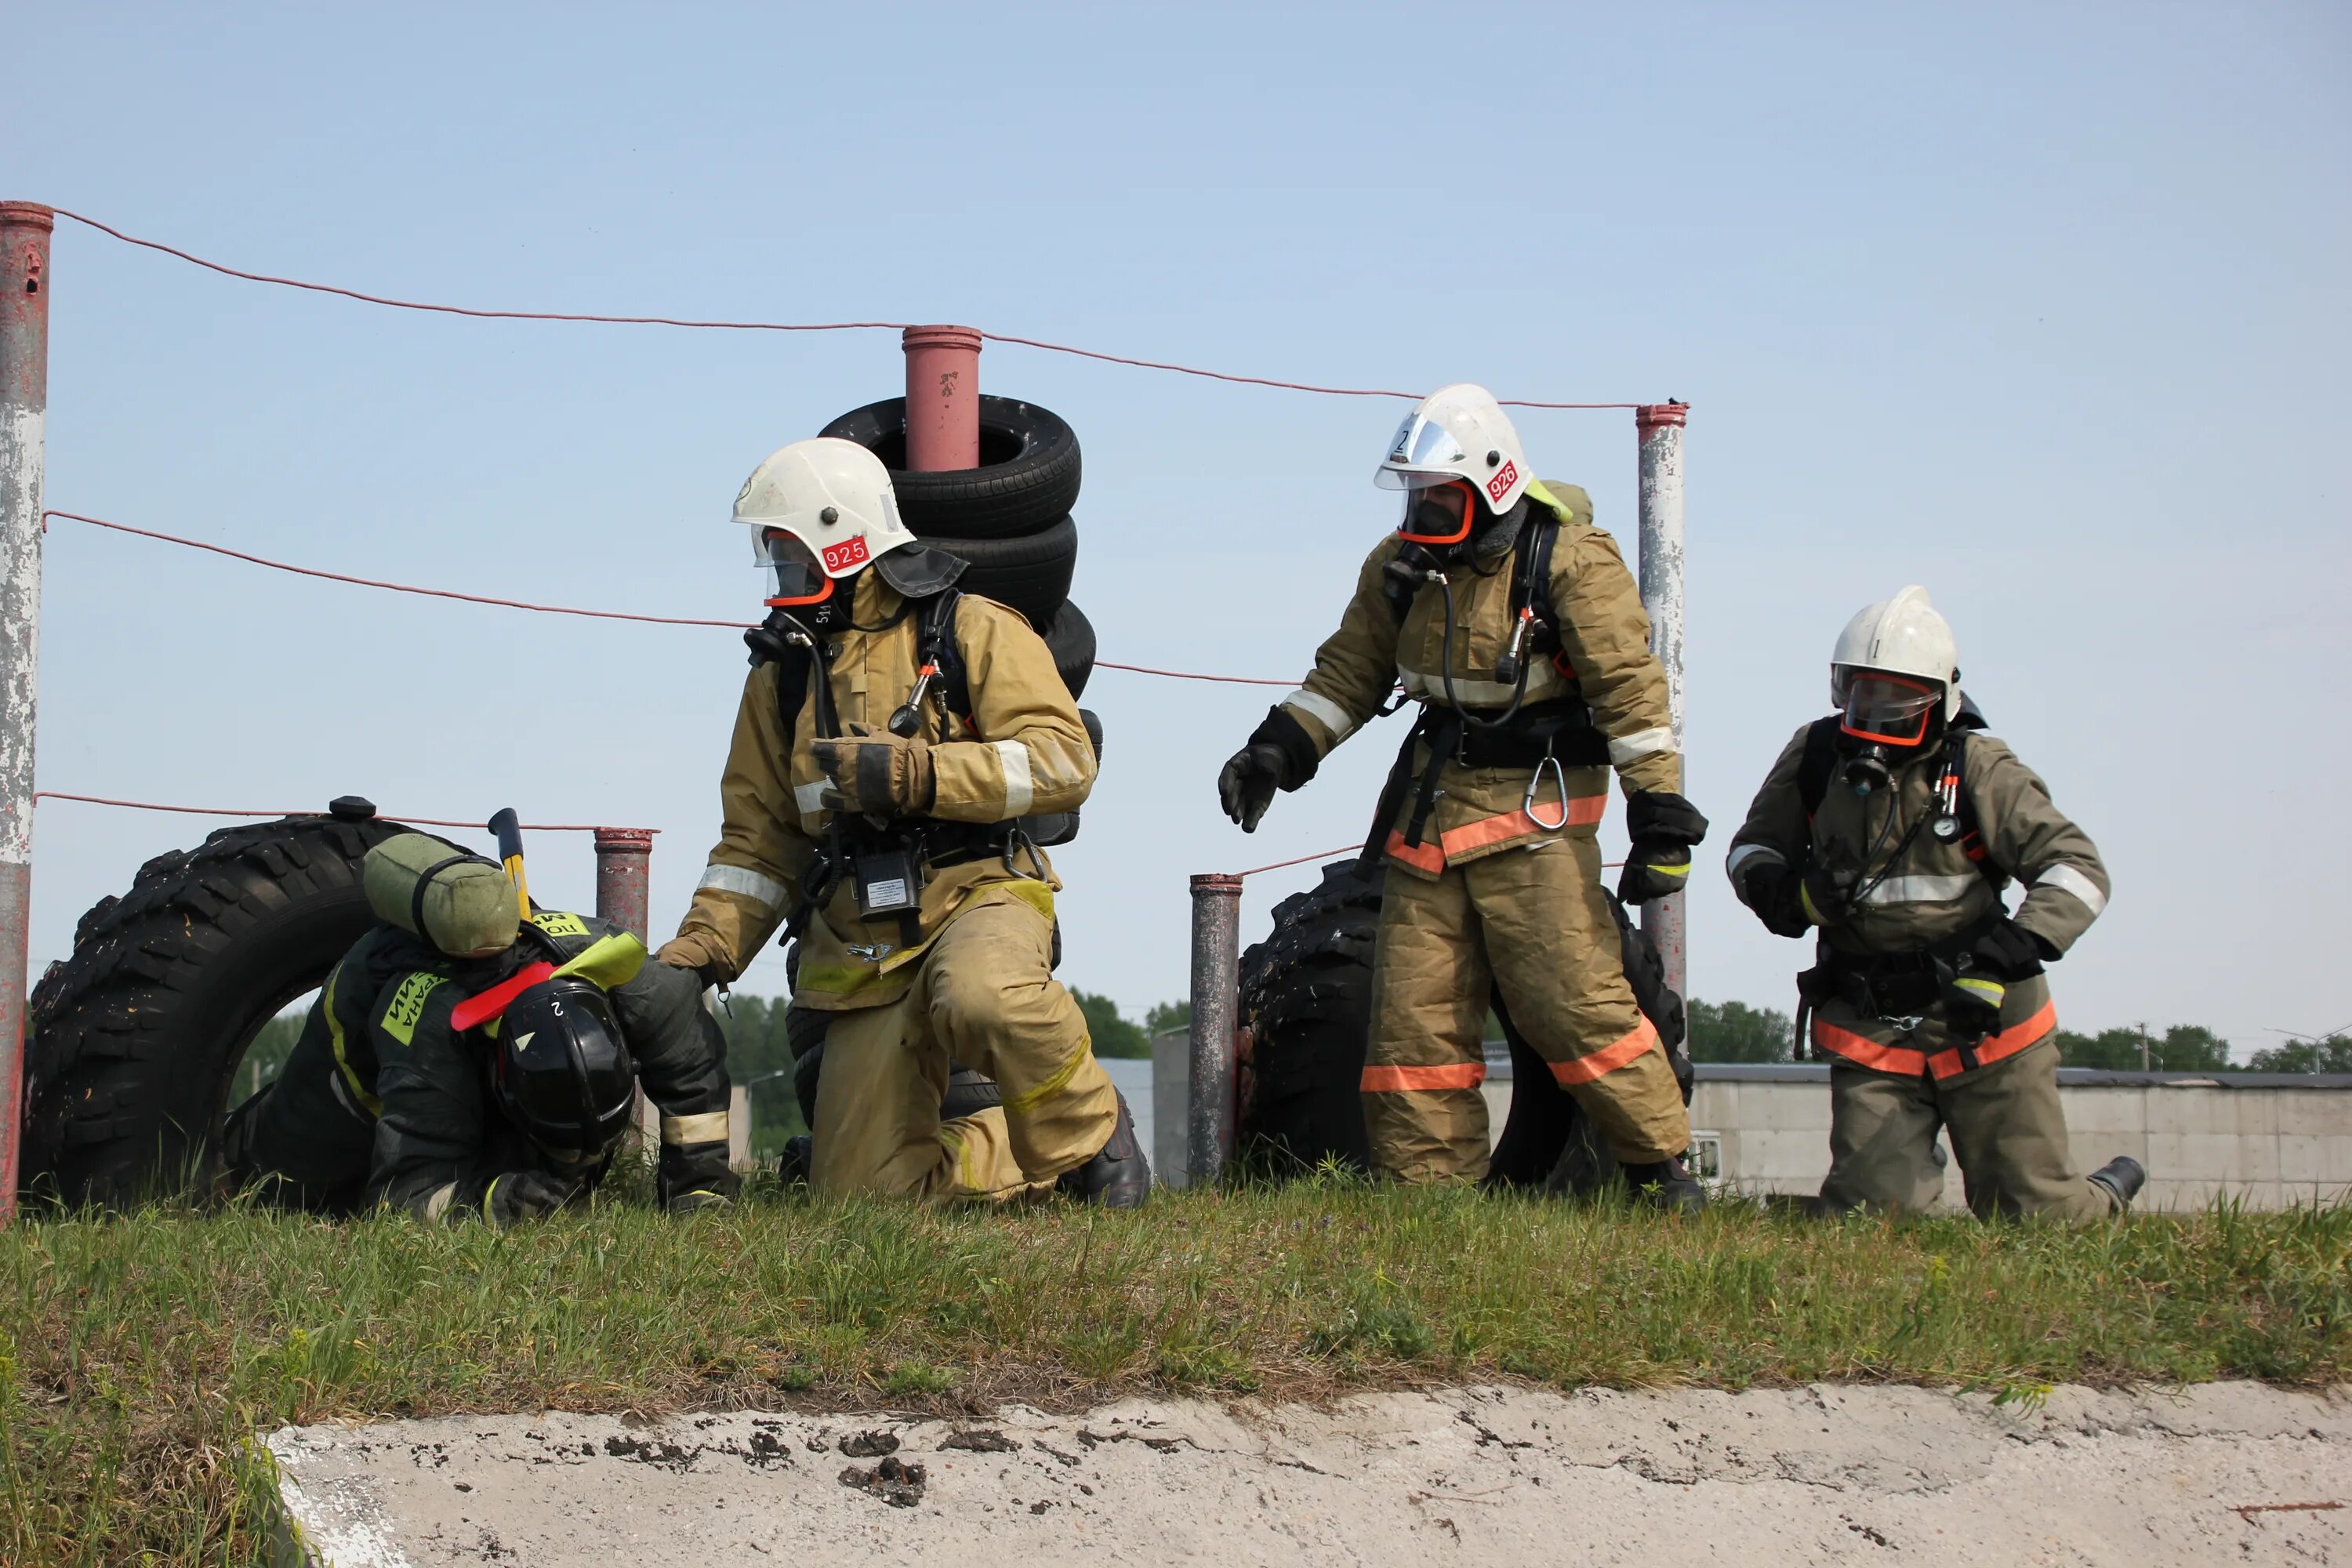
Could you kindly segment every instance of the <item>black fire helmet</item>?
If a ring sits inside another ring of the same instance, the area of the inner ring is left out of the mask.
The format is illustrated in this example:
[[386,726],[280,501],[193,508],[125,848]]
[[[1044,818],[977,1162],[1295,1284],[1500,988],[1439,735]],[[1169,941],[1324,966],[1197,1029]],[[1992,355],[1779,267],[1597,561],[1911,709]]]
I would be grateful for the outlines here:
[[635,1086],[635,1070],[621,1027],[603,990],[583,978],[559,974],[524,990],[503,1012],[491,1073],[494,1094],[501,1109],[535,1144],[553,1155],[579,1163],[601,1160],[628,1124]]

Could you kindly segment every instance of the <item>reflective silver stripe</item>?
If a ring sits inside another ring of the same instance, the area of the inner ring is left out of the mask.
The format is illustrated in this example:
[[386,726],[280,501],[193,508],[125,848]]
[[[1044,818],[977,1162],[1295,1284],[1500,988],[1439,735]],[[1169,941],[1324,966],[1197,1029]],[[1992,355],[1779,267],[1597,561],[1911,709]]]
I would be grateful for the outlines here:
[[714,863],[708,866],[698,886],[701,889],[731,893],[750,898],[771,909],[780,907],[789,896],[790,889],[786,884],[754,869],[729,865]]
[[1775,864],[1787,865],[1786,858],[1776,849],[1759,843],[1748,843],[1735,846],[1727,858],[1727,878],[1737,881],[1741,867],[1752,859],[1762,858]]
[[1673,733],[1670,728],[1657,727],[1610,741],[1607,746],[1612,765],[1621,767],[1643,757],[1675,750]]
[[2106,896],[2086,874],[2072,867],[2061,864],[2045,868],[2032,884],[2036,889],[2046,887],[2057,889],[2072,894],[2084,905],[2095,919],[2102,913],[2106,902]]
[[1332,733],[1335,744],[1351,733],[1357,725],[1343,710],[1330,700],[1302,688],[1293,691],[1281,700],[1279,705],[1296,709],[1323,724]]
[[1025,745],[1016,740],[992,742],[1002,763],[1004,786],[1003,816],[1008,818],[1020,816],[1028,811],[1034,799],[1034,784],[1030,757]]
[[826,791],[833,787],[829,780],[822,779],[794,786],[793,793],[796,806],[803,815],[815,816],[826,809],[823,798]]
[[1871,889],[1861,901],[1870,905],[1946,902],[1957,901],[1983,880],[1979,874],[1972,872],[1942,876],[1923,875],[1890,878]]
[[[1498,707],[1508,703],[1517,690],[1514,684],[1456,675],[1452,682],[1454,697],[1465,705],[1474,707]],[[1444,700],[1446,685],[1442,677],[1400,668],[1400,679],[1408,697]],[[1565,682],[1548,659],[1536,660],[1529,671],[1527,689],[1529,700],[1564,686]]]
[[664,1115],[660,1121],[660,1137],[664,1143],[681,1145],[721,1142],[729,1138],[729,1113],[723,1110],[677,1117]]
[[453,1203],[457,1184],[454,1181],[442,1186],[429,1195],[422,1214],[425,1220],[437,1222],[443,1219]]

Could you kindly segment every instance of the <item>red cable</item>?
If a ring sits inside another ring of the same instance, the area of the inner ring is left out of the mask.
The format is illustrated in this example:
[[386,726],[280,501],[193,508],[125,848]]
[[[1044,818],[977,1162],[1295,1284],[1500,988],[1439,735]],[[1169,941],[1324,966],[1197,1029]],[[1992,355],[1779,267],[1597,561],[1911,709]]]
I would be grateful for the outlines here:
[[[210,552],[287,573],[406,594],[538,612],[652,624],[714,627],[740,630],[751,624],[737,621],[661,616],[553,605],[398,584],[296,565],[203,542],[50,508],[43,512],[44,519],[56,517]],[[1286,680],[1183,672],[1097,660],[1097,667],[1198,681],[1286,687],[1295,683]]]
[[43,517],[57,517],[207,552],[291,574],[417,595],[436,597],[503,607],[597,618],[656,624],[745,629],[749,622],[670,617],[553,605],[398,584],[294,565],[210,543],[50,508]]
[[1231,874],[1239,879],[1244,879],[1261,873],[1316,860],[1325,859],[1337,855],[1360,853],[1363,847],[1361,842],[1331,850],[1276,862]]
[[1297,684],[1293,680],[1225,676],[1177,671],[1097,659],[1094,667],[1169,678],[1223,683],[1250,684],[1265,686],[1292,687]]
[[[562,321],[604,324],[653,325],[694,329],[801,332],[858,330],[905,330],[913,323],[877,321],[792,323],[481,309],[403,300],[340,287],[245,270],[212,261],[163,243],[132,237],[108,225],[61,207],[52,207],[55,214],[93,228],[130,245],[152,249],[226,276],[255,282],[333,295],[379,306],[482,319]],[[986,341],[1230,383],[1332,395],[1415,400],[1423,395],[1395,390],[1336,387],[1238,374],[1100,352],[1021,336],[980,331]],[[1643,405],[1629,402],[1558,402],[1501,398],[1504,405],[1559,410],[1633,409]]]
[[[127,800],[49,790],[36,791],[34,800],[58,799],[119,807],[180,814],[258,817],[298,816],[322,816],[329,814],[313,811],[279,811],[197,807]],[[378,812],[376,819],[404,824],[446,826],[488,832],[480,822],[425,818]],[[599,831],[611,825],[562,825],[525,823],[520,827],[530,831]],[[658,834],[659,829],[631,829]]]

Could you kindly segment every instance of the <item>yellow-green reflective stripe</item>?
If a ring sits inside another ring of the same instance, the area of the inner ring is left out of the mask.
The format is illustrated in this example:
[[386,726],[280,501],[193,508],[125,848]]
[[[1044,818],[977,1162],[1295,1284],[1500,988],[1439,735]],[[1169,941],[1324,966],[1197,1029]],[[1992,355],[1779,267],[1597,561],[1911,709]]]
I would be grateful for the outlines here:
[[1083,1045],[1056,1071],[1034,1089],[1021,1095],[1005,1097],[1002,1104],[1007,1115],[1029,1111],[1051,1096],[1066,1089],[1079,1067],[1091,1054],[1088,1046]]
[[322,994],[321,1005],[326,1012],[332,1057],[357,1101],[373,1116],[381,1116],[381,1100],[362,1084],[347,1054],[344,1034],[335,1010],[335,997],[342,965],[340,961],[329,976]]

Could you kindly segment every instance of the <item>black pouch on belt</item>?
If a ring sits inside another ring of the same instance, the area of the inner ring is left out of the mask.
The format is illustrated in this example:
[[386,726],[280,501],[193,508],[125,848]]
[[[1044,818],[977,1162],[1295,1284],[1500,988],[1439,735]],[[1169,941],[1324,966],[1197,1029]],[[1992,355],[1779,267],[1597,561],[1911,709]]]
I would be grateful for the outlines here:
[[921,886],[919,870],[914,854],[907,848],[895,848],[857,855],[852,866],[858,912],[862,919],[870,920],[896,917],[919,909]]

